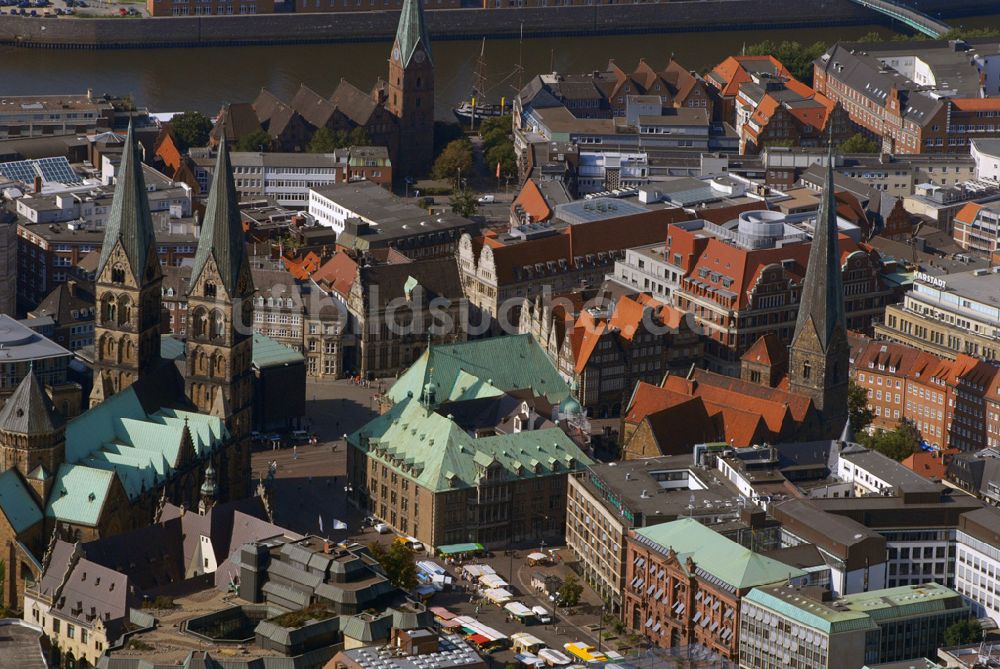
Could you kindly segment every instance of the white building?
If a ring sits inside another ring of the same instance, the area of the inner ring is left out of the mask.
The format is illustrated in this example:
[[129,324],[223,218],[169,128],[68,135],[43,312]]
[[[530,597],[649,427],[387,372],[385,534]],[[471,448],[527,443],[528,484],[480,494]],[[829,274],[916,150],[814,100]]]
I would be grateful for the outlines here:
[[965,513],[961,518],[957,534],[957,546],[955,588],[969,604],[974,616],[981,618],[988,617],[1000,625],[1000,511],[989,506]]
[[992,138],[972,139],[970,150],[972,157],[975,162],[975,179],[1000,179],[1000,139]]

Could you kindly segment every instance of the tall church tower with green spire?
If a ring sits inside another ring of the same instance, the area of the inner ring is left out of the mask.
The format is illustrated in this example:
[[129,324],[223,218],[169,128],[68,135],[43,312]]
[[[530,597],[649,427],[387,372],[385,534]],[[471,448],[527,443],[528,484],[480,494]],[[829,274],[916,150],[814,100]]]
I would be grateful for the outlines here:
[[160,336],[162,272],[158,256],[139,149],[130,123],[116,179],[115,190],[96,274],[96,303],[94,384],[90,400],[91,407],[122,390],[156,367],[160,356]]
[[404,0],[396,35],[390,55],[386,107],[388,111],[397,117],[399,128],[399,148],[397,162],[393,167],[394,173],[402,178],[419,176],[429,172],[433,159],[434,109],[434,68],[430,42],[420,0]]
[[843,431],[848,415],[848,394],[850,354],[847,336],[842,275],[833,173],[833,151],[828,153],[827,172],[817,217],[798,313],[795,331],[789,351],[789,379],[791,392],[811,397],[822,418],[823,430],[822,438],[835,438]]
[[241,440],[250,434],[252,397],[253,295],[254,290],[228,150],[224,138],[219,147],[213,180],[207,203],[205,216],[193,265],[188,296],[189,321],[187,347],[186,389],[188,397],[200,412],[215,415],[224,420],[234,437]]

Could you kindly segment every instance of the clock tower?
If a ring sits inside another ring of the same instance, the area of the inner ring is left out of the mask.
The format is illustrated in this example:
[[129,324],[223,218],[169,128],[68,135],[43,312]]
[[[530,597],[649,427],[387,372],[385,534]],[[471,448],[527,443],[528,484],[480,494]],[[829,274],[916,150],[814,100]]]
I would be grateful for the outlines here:
[[402,177],[417,177],[429,172],[433,161],[434,103],[434,70],[431,48],[420,0],[404,0],[396,35],[390,56],[386,108],[398,119],[399,133],[399,150],[393,170],[395,175]]

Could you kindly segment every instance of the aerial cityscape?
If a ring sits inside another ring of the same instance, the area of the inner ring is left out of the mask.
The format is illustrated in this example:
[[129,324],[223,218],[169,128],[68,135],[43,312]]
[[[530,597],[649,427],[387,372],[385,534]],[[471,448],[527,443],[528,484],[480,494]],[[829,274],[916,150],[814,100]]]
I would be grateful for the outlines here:
[[1000,7],[995,0],[572,0],[0,0],[0,669],[1000,669]]

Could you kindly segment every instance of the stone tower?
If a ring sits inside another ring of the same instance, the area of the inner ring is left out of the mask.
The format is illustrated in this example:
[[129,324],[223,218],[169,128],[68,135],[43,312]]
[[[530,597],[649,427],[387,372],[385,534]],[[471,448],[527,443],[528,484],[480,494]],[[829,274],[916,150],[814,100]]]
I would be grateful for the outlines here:
[[206,468],[204,474],[204,481],[200,488],[199,513],[203,515],[209,512],[215,505],[218,495],[218,488],[216,480],[216,473],[214,467],[209,463]]
[[155,368],[160,356],[160,321],[162,273],[156,247],[139,149],[130,124],[116,179],[115,190],[96,275],[96,303],[94,384],[90,400],[91,407],[129,386],[146,373]]
[[243,229],[227,146],[224,138],[219,147],[213,180],[192,271],[188,297],[189,323],[187,341],[186,393],[199,411],[222,418],[235,439],[241,440],[249,434],[252,402],[253,284],[245,244]]
[[429,172],[433,159],[434,109],[434,69],[431,48],[420,0],[404,0],[395,40],[393,44],[389,64],[386,109],[397,117],[399,128],[399,155],[393,169],[395,174],[401,177],[419,176]]
[[789,351],[789,377],[790,391],[811,397],[822,418],[823,432],[821,438],[836,438],[842,431],[848,416],[849,346],[847,336],[833,174],[832,149],[828,154],[828,163],[823,195],[821,199],[800,302],[795,331]]
[[65,443],[65,427],[62,420],[55,411],[43,387],[31,369],[0,411],[0,472],[15,468],[35,492],[39,502],[43,507],[58,467],[64,461]]

